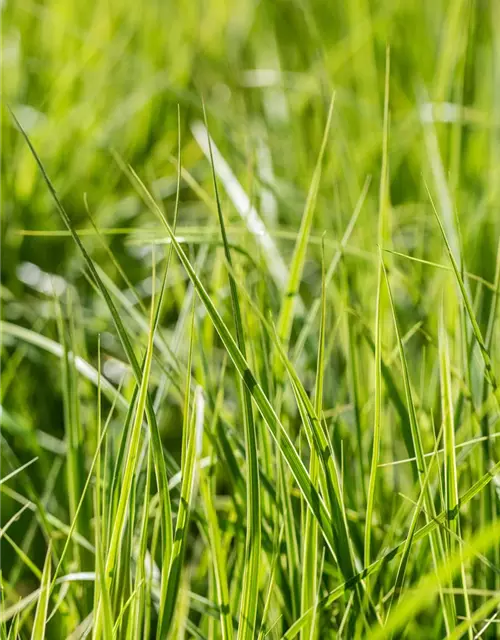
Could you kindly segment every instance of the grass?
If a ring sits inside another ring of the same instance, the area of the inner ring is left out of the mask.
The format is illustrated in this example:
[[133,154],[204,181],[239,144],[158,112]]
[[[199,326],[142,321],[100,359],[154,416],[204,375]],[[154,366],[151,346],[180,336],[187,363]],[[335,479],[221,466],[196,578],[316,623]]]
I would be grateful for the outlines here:
[[2,9],[2,143],[0,457],[0,639],[200,638],[210,640],[361,638],[495,638],[500,635],[499,412],[498,298],[500,283],[500,219],[497,208],[500,159],[500,6],[496,1],[418,2],[240,2],[237,9],[219,0],[198,4],[126,1],[89,4],[6,0]]

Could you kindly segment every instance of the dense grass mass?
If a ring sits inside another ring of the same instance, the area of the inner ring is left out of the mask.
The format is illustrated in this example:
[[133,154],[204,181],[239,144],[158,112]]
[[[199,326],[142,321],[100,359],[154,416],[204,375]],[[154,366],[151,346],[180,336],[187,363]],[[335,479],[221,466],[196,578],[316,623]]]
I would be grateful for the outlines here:
[[9,0],[2,5],[1,440],[1,570],[0,639],[162,639],[497,638],[500,634],[500,450],[497,427],[500,406],[497,296],[500,284],[500,4],[497,0],[401,0],[192,2],[112,0],[98,2]]

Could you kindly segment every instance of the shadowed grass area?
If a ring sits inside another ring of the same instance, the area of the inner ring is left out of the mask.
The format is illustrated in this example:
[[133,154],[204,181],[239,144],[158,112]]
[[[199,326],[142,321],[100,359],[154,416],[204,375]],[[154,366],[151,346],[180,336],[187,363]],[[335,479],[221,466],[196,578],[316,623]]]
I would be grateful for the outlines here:
[[361,638],[495,638],[499,635],[500,543],[500,492],[498,297],[500,282],[500,4],[494,0],[351,2],[294,1],[98,2],[7,0],[2,7],[2,143],[0,449],[0,638],[5,639],[200,638],[210,640]]

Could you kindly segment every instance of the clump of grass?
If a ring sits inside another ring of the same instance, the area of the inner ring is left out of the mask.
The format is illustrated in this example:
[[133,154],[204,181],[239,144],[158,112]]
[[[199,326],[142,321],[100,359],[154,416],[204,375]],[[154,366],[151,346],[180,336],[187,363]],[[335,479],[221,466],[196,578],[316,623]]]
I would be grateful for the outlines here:
[[[495,638],[498,634],[500,545],[499,498],[497,303],[500,282],[499,219],[496,213],[498,159],[497,8],[472,4],[336,3],[330,10],[313,1],[280,12],[274,4],[243,2],[237,15],[215,2],[206,16],[153,0],[140,10],[128,2],[83,9],[83,23],[76,20],[77,5],[38,7],[24,1],[5,6],[5,89],[3,193],[1,452],[1,573],[0,636],[5,639],[124,638],[281,639],[435,637]],[[178,27],[170,39],[160,27],[167,19]],[[48,42],[44,25],[54,25]]]

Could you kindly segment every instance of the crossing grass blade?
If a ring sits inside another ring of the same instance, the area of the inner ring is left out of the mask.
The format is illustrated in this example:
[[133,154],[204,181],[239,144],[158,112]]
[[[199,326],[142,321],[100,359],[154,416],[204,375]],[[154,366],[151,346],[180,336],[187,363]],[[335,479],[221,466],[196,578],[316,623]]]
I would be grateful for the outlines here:
[[[481,606],[458,625],[449,637],[449,640],[459,640],[467,634],[476,639],[482,637],[484,632],[489,624],[494,621],[494,618],[489,618],[490,615],[496,608],[498,616],[498,607],[500,603],[500,595],[497,594],[489,599]],[[473,630],[477,624],[486,621],[486,622],[478,633],[474,635]]]
[[[350,219],[337,249],[325,275],[325,286],[328,288],[335,274],[341,258],[346,249],[367,197],[368,192],[371,182],[371,177],[367,176]],[[316,299],[312,304],[308,312],[304,323],[293,349],[293,361],[301,353],[315,319],[320,310],[321,302]]]
[[407,536],[404,542],[401,559],[398,568],[392,595],[387,610],[386,619],[388,618],[392,607],[397,605],[401,597],[406,573],[409,564],[409,560],[415,533],[423,505],[426,488],[430,480],[433,465],[437,457],[437,452],[441,438],[442,431],[441,429],[439,436],[436,440],[433,456],[427,469],[419,495],[418,500],[415,506]]
[[[471,539],[499,521],[500,453],[499,244],[500,90],[500,2],[437,2],[296,1],[280,12],[272,0],[242,0],[236,13],[221,3],[131,3],[34,3],[2,2],[4,77],[1,243],[0,326],[0,639],[26,640],[32,633],[48,546],[52,555],[44,636],[56,640],[115,640],[194,638],[216,640],[365,638],[370,636],[494,638],[499,624],[500,538],[479,553],[466,555]],[[420,590],[425,606],[406,607]],[[192,433],[201,435],[192,460]]]
[[[351,579],[343,583],[328,593],[318,604],[318,610],[327,610],[352,587],[374,573],[384,568],[388,562],[405,552],[406,540],[394,547],[372,563],[362,571],[358,573]],[[465,507],[475,496],[480,494],[500,473],[500,460],[459,498],[459,503],[461,508]],[[413,537],[413,544],[424,539],[447,522],[448,515],[447,511],[442,511],[425,525],[416,531]],[[291,640],[297,636],[313,614],[314,607],[308,610],[297,620],[291,626],[282,636],[282,640]]]
[[172,244],[177,254],[207,311],[223,344],[237,371],[248,388],[256,405],[289,467],[305,500],[317,518],[328,545],[333,549],[333,532],[330,518],[324,503],[311,483],[309,475],[292,441],[275,412],[269,399],[265,394],[250,368],[248,363],[239,349],[227,326],[217,310],[201,281],[195,272],[189,260],[167,221],[138,176],[134,173],[138,184],[143,190],[144,199],[154,213],[160,217],[171,239]]
[[[441,584],[447,580],[449,575],[454,575],[459,572],[464,561],[473,559],[477,554],[481,554],[497,543],[500,538],[500,523],[494,523],[482,529],[471,539],[467,543],[462,552],[458,551],[437,566],[436,571],[423,577],[412,591],[404,598],[387,621],[385,627],[378,627],[369,637],[373,640],[389,637],[391,632],[397,631],[400,626],[412,618],[423,608],[430,603],[441,588]],[[454,629],[449,635],[453,637]]]

